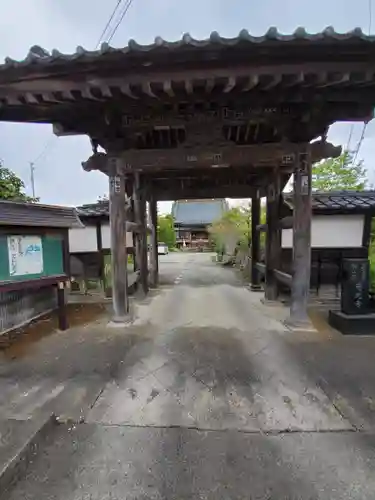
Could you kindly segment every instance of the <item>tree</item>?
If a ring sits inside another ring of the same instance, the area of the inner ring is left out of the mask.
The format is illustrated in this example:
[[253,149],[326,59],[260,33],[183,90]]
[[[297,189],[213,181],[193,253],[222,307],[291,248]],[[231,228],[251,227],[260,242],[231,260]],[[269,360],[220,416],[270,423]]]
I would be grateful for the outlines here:
[[36,202],[40,199],[27,196],[24,192],[25,186],[22,180],[13,172],[9,169],[5,167],[2,161],[0,159],[0,199],[5,200],[19,201],[30,202]]
[[215,243],[216,251],[219,253],[224,253],[233,254],[237,246],[244,247],[248,246],[250,235],[250,211],[248,207],[234,207],[224,213],[222,217],[210,226],[209,231]]
[[350,151],[344,151],[338,158],[329,158],[313,165],[312,178],[312,186],[313,190],[326,192],[340,190],[352,190],[361,191],[365,188],[367,179],[366,171],[362,160],[358,161],[354,161],[354,153]]
[[158,218],[157,229],[158,241],[163,242],[170,248],[174,248],[176,244],[176,236],[174,228],[174,221],[172,215],[168,214],[169,215],[159,215]]

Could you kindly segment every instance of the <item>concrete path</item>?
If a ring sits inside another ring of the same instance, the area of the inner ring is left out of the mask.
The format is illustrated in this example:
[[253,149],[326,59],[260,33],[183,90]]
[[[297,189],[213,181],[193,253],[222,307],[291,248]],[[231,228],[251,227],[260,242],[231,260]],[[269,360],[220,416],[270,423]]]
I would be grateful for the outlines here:
[[[2,498],[15,499],[175,499],[375,499],[375,439],[371,433],[374,420],[370,404],[364,409],[362,400],[350,398],[351,390],[340,398],[346,381],[355,376],[349,367],[344,378],[340,377],[340,363],[335,357],[339,351],[348,358],[346,343],[327,343],[317,337],[297,337],[283,327],[284,308],[263,306],[260,301],[261,296],[246,290],[234,271],[214,264],[208,254],[171,254],[161,258],[161,289],[136,306],[135,323],[123,330],[107,329],[103,323],[47,338],[26,358],[0,363],[0,386],[8,395],[0,404],[0,414],[13,419],[39,418],[52,410],[64,421],[47,436],[44,446],[37,451],[26,473]],[[359,370],[361,352],[357,349],[355,361],[357,382],[360,386],[366,374]],[[370,401],[375,395],[375,381],[371,378],[365,395]],[[369,359],[375,352],[374,339],[369,339],[365,347]],[[334,377],[326,353],[334,358]],[[326,378],[322,380],[321,366]]]

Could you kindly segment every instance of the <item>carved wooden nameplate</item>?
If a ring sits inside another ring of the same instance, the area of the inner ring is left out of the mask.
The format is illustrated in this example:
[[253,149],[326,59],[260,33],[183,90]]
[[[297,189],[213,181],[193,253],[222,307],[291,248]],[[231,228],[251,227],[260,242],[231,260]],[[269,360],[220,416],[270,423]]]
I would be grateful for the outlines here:
[[263,119],[275,117],[289,117],[301,107],[297,105],[283,106],[262,106],[254,107],[244,106],[233,108],[225,106],[217,107],[210,109],[210,103],[207,103],[206,109],[199,108],[193,104],[177,107],[173,109],[150,110],[146,113],[138,113],[126,114],[122,116],[122,126],[125,128],[130,128],[148,126],[177,126],[192,123],[196,125],[201,124],[219,123],[224,124],[230,122],[241,124],[253,119]]

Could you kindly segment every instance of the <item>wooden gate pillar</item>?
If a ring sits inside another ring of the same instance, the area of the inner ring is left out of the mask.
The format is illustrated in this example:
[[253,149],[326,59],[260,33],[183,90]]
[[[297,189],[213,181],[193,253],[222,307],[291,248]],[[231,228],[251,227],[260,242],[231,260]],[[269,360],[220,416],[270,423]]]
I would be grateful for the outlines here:
[[312,215],[311,192],[311,180],[312,170],[310,152],[310,147],[307,150],[298,154],[294,172],[293,244],[292,285],[291,292],[290,323],[297,326],[308,322],[308,302],[310,286],[311,262],[311,221]]
[[147,236],[146,204],[146,198],[145,187],[141,185],[140,173],[136,171],[134,181],[134,190],[133,194],[134,202],[134,209],[135,221],[138,225],[139,229],[137,233],[135,249],[136,250],[137,268],[140,273],[140,285],[143,293],[148,294],[148,259]]
[[258,291],[261,289],[260,282],[260,274],[256,266],[257,262],[260,262],[260,233],[257,229],[257,227],[260,223],[260,200],[259,196],[253,196],[251,203],[251,290]]
[[273,301],[277,300],[278,294],[278,283],[275,277],[274,270],[279,268],[281,253],[281,231],[279,225],[279,219],[281,200],[281,186],[279,169],[277,168],[273,173],[272,179],[268,187],[267,196],[267,207],[266,220],[267,224],[265,258],[266,263],[265,274],[265,299],[268,300]]
[[109,195],[110,229],[111,261],[112,286],[113,322],[120,324],[127,321],[129,312],[127,264],[126,227],[125,177],[121,167],[121,159],[117,157],[110,157],[108,160],[109,164],[108,168],[109,178]]
[[158,285],[158,252],[157,229],[157,201],[155,196],[152,192],[151,194],[149,206],[150,215],[151,231],[151,240],[150,265],[151,269],[150,278],[150,282],[151,286],[156,288]]

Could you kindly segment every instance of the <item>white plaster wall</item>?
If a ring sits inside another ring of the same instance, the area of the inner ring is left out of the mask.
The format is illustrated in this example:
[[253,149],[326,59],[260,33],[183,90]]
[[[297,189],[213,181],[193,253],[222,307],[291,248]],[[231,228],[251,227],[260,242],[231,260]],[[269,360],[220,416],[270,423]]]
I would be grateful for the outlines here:
[[[362,243],[364,224],[364,215],[328,215],[326,216],[313,216],[312,220],[311,235],[311,244],[312,248],[340,248],[361,247]],[[292,229],[283,229],[282,234],[282,248],[292,248],[293,244],[293,240]]]
[[69,229],[69,245],[70,253],[89,252],[93,252],[97,251],[97,242],[96,227],[91,226],[87,226],[83,228],[77,228]]
[[[109,224],[103,224],[101,228],[102,232],[102,243],[103,249],[109,249],[110,247],[110,229]],[[133,247],[133,235],[131,232],[127,232],[126,237],[127,248],[129,248]]]

